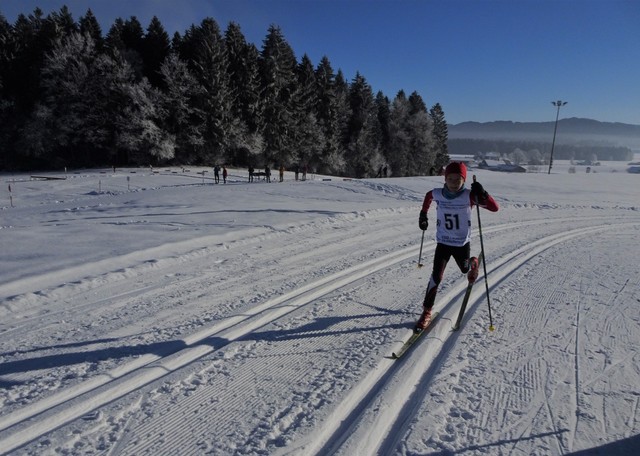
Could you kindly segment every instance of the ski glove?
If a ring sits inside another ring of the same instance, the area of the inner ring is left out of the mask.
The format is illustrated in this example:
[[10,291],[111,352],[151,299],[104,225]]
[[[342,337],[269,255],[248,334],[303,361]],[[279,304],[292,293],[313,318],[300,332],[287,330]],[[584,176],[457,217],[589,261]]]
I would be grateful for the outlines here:
[[488,195],[488,194],[484,189],[482,185],[478,182],[473,182],[471,185],[471,194],[476,198],[478,202],[483,202],[487,199]]
[[424,231],[427,230],[428,226],[428,222],[427,215],[424,211],[420,211],[419,222],[419,228]]

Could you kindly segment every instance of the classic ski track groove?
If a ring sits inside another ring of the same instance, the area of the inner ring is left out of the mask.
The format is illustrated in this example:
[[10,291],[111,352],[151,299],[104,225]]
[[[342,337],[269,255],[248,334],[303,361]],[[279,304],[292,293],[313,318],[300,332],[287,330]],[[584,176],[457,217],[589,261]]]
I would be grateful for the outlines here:
[[[255,244],[255,240],[238,239],[228,245],[222,244],[204,248],[196,248],[184,253],[161,259],[162,266],[154,270],[154,264],[148,260],[134,266],[125,266],[119,270],[107,272],[96,277],[85,278],[79,282],[66,283],[56,288],[62,287],[74,289],[72,298],[82,304],[69,304],[62,309],[47,311],[47,321],[51,322],[48,326],[42,324],[42,315],[28,316],[22,316],[19,324],[15,324],[10,328],[3,328],[3,335],[24,331],[31,324],[36,323],[40,331],[56,323],[56,318],[62,318],[70,312],[82,312],[99,308],[101,303],[112,301],[116,298],[127,298],[122,305],[139,296],[146,296],[152,292],[162,293],[162,289],[166,288],[169,284],[165,283],[154,283],[147,285],[134,287],[128,290],[121,290],[117,277],[124,274],[135,277],[140,276],[145,277],[147,282],[154,278],[161,277],[169,267],[185,262],[194,257],[201,257],[213,254],[223,245],[227,249],[236,249]],[[102,299],[93,299],[91,286],[88,291],[83,281],[96,282],[104,282],[103,287],[112,287],[116,289],[116,294],[108,294]],[[548,220],[532,220],[532,221],[503,224],[486,228],[486,235],[508,229],[515,229],[536,224],[546,224]],[[38,295],[43,303],[55,296],[56,289],[49,289],[22,291],[18,295],[10,296],[10,300],[16,300],[24,294]],[[5,289],[13,291],[24,288],[18,285],[23,280],[18,280],[0,286],[0,290]],[[32,281],[38,283],[47,282],[49,276],[53,275],[66,277],[68,273],[61,271],[55,273],[45,273],[43,277]],[[199,281],[202,277],[186,278],[179,277],[174,281],[179,281],[182,286]],[[128,259],[144,257],[143,252],[155,251],[148,249],[142,252],[136,252],[123,256]],[[553,221],[557,222],[575,220],[575,218],[560,218]],[[264,234],[258,237],[258,241],[268,236]],[[336,233],[334,237],[339,240],[341,236]],[[84,265],[85,268],[92,269],[92,265]],[[425,246],[433,245],[433,242],[427,242]],[[182,240],[176,245],[185,244]],[[70,271],[79,269],[73,266]],[[235,280],[243,280],[236,276]],[[298,259],[301,254],[295,255]],[[327,239],[326,234],[322,239]]]
[[[424,389],[428,380],[459,337],[458,333],[450,333],[450,328],[444,323],[449,313],[451,320],[455,320],[456,303],[450,300],[460,294],[466,285],[462,283],[439,299],[444,302],[449,302],[441,311],[440,323],[435,326],[427,337],[430,341],[423,340],[420,349],[407,353],[402,360],[383,359],[339,405],[332,413],[332,423],[353,423],[338,428],[325,426],[316,432],[313,440],[295,448],[288,449],[284,454],[294,454],[298,451],[308,454],[391,454],[397,445],[397,436],[403,436],[410,420],[415,414],[420,402],[411,400],[413,395]],[[494,261],[488,268],[491,289],[496,287],[520,266],[542,252],[560,243],[608,229],[611,225],[599,225],[574,230],[544,237]],[[485,296],[478,297],[477,290],[468,305],[465,321],[477,310],[477,305]],[[404,388],[391,388],[391,384],[401,378]],[[373,423],[362,419],[366,413],[374,416]],[[368,404],[363,404],[364,399],[375,395],[375,400],[369,399]],[[354,411],[359,419],[354,419]],[[460,331],[464,331],[464,322]],[[405,363],[411,368],[404,368]]]
[[[256,330],[292,311],[312,302],[318,298],[365,277],[415,257],[416,246],[410,246],[335,273],[263,303],[242,314],[230,317],[201,331],[184,338],[187,348],[167,356],[149,354],[59,392],[0,418],[0,432],[13,431],[0,439],[0,450],[5,454],[57,428],[187,365],[221,348],[196,344],[213,336],[226,340],[227,344]],[[608,224],[577,229],[569,232],[547,236],[493,262],[489,269],[491,288],[495,287],[519,266],[542,251],[567,240],[609,228]],[[385,359],[338,405],[334,415],[346,417],[362,408],[361,399],[383,390],[385,383],[393,381],[397,377],[392,373],[393,361]],[[317,452],[327,448],[336,448],[346,441],[351,429],[334,429],[324,428],[311,443],[304,445],[305,451]],[[370,428],[368,433],[372,438],[361,440],[367,443],[366,454],[381,446],[390,448],[388,430],[377,425]],[[394,421],[405,422],[412,412],[401,410],[407,407],[409,396],[392,399],[394,406],[385,412],[395,414]],[[484,231],[487,235],[534,224],[547,224],[548,220],[509,223],[487,227]],[[412,385],[419,384],[423,373],[432,369],[432,362],[420,362],[409,372]],[[443,314],[440,322],[428,338],[448,341],[446,335],[449,330]],[[475,312],[478,299],[470,300],[465,320]],[[460,293],[461,284],[442,297],[443,302]],[[449,303],[440,313],[450,310],[456,303]],[[552,223],[560,223],[563,219],[553,219]],[[442,356],[434,353],[434,360]],[[377,420],[380,425],[388,420]],[[380,379],[386,380],[379,386]],[[58,410],[63,403],[67,405]]]

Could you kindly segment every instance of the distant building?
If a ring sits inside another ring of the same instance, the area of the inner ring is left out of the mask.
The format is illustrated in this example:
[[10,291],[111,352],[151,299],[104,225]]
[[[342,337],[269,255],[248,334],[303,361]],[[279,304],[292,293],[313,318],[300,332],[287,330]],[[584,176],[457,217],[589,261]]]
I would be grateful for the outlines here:
[[493,171],[516,173],[526,173],[526,169],[521,166],[513,164],[508,160],[504,160],[500,161],[496,160],[484,159],[478,164],[478,168]]

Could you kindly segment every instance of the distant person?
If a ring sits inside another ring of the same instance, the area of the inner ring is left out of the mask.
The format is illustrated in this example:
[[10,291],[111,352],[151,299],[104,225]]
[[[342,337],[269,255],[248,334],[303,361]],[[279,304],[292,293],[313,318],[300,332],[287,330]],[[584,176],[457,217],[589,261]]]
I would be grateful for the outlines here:
[[269,166],[267,164],[265,167],[265,179],[267,183],[270,183],[270,179],[271,171]]
[[220,177],[220,166],[219,166],[216,164],[214,168],[214,181],[217,185],[219,183]]
[[432,202],[436,202],[437,206],[436,213],[437,222],[436,227],[436,239],[437,243],[433,263],[433,268],[423,303],[423,312],[415,327],[415,331],[419,332],[426,328],[430,322],[438,286],[442,279],[447,264],[452,255],[462,273],[467,273],[469,283],[473,283],[477,279],[479,266],[477,257],[470,257],[471,223],[472,208],[477,202],[479,206],[492,212],[498,211],[499,207],[495,200],[487,193],[479,182],[473,182],[470,189],[466,189],[465,184],[467,173],[464,163],[453,162],[445,168],[445,183],[443,187],[431,190],[425,196],[419,216],[419,228],[424,231],[428,229],[428,222],[427,213]]
[[226,167],[227,166],[223,166],[223,171],[222,176],[223,174],[223,181],[225,185],[226,183],[226,182],[228,174]]
[[253,182],[254,178],[254,169],[251,165],[248,167],[249,177],[249,182]]
[[296,165],[294,170],[295,172],[295,180],[298,181],[299,179],[299,165]]
[[285,169],[283,165],[281,163],[279,170],[279,181],[282,182],[283,182],[284,178],[284,171]]

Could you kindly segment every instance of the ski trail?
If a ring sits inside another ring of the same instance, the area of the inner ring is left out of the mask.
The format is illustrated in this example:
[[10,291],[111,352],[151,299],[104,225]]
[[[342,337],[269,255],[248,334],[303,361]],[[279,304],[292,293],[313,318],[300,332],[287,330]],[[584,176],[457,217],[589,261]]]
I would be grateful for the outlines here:
[[[237,339],[324,295],[382,269],[407,260],[414,256],[416,247],[412,246],[328,276],[322,279],[259,305],[244,313],[227,319],[202,331],[181,340],[187,348],[177,353],[166,356],[151,354],[143,355],[136,360],[30,405],[0,418],[0,431],[4,431],[29,419],[94,391],[94,394],[75,405],[56,412],[46,420],[33,423],[4,438],[0,438],[0,448],[7,452],[17,448],[32,440],[34,435],[42,435],[68,422],[78,418],[107,403],[111,402],[164,376],[179,369]],[[202,342],[215,337],[216,345],[197,345]]]
[[[176,353],[145,355],[131,362],[0,418],[0,430],[10,431],[8,438],[0,437],[0,451],[11,451],[46,433],[167,375],[207,355],[232,341],[240,338],[325,295],[391,266],[411,259],[415,256],[417,248],[412,246],[363,263],[328,276],[263,303],[240,315],[231,316],[216,324],[181,339],[186,348]],[[377,395],[397,378],[404,365],[411,367],[412,363],[401,364],[384,359],[338,407],[337,416],[365,416],[369,411],[369,403],[377,399]],[[610,227],[609,225],[584,228],[543,238],[517,250],[490,265],[492,289],[520,265],[541,251],[566,240]],[[388,432],[390,417],[400,417],[390,420],[407,423],[413,412],[406,407],[407,397],[403,392],[395,392],[389,412],[385,411],[372,430],[373,438],[365,438],[363,452],[376,447],[391,448]],[[302,445],[313,449],[338,448],[349,444],[351,430],[327,427],[315,438]],[[429,355],[418,368],[409,369],[408,375],[414,380],[414,390],[419,392],[429,385],[423,374],[433,368]],[[449,338],[445,317],[435,326],[443,328],[428,337],[450,348],[455,339]],[[531,222],[507,224],[484,229],[489,234],[531,225]],[[464,288],[463,284],[454,287],[445,295],[445,299],[456,297]],[[429,354],[435,359],[440,351],[437,342],[423,340],[420,344],[435,345],[433,354],[428,347]],[[469,307],[467,316],[471,316],[480,300],[476,299]],[[449,303],[444,310],[453,310],[455,303]],[[64,411],[56,407],[65,404]]]
[[[605,434],[611,438],[613,430],[626,429],[623,419],[627,420],[628,406],[612,408],[610,398],[622,389],[621,396],[626,398],[630,387],[618,381],[628,375],[624,370],[635,369],[632,359],[636,352],[631,337],[638,328],[633,319],[637,314],[628,295],[620,295],[615,306],[609,305],[626,281],[633,284],[636,271],[618,271],[614,266],[622,253],[632,256],[624,247],[632,244],[638,227],[620,224],[604,231],[576,238],[529,261],[495,292],[499,322],[504,321],[497,334],[481,336],[485,310],[469,326],[469,337],[459,340],[460,344],[453,351],[455,358],[446,360],[431,386],[432,394],[426,397],[427,409],[420,412],[405,440],[411,442],[408,451],[406,446],[398,447],[410,454],[424,454],[435,446],[443,452],[459,450],[461,442],[514,442],[514,454],[554,454],[559,443],[565,452],[590,448],[588,441],[596,448]],[[451,402],[481,396],[481,407],[469,409],[481,415],[470,420],[454,415],[439,410],[437,397],[452,389]],[[453,376],[459,364],[466,360],[465,351],[489,357],[469,359],[461,369],[481,382],[466,386]],[[575,383],[575,315],[578,299],[580,304],[579,388]],[[536,368],[545,380],[543,390],[522,366],[543,362],[543,367]],[[493,398],[504,388],[515,401],[500,407]],[[546,284],[542,293],[533,288],[520,289],[519,285],[526,277],[527,285]],[[494,361],[502,367],[497,378],[492,378],[490,367]],[[590,262],[586,260],[590,251],[608,252]],[[553,428],[549,427],[546,408],[551,408]],[[521,439],[527,432],[523,427],[536,429],[535,434]],[[599,251],[597,241],[610,247]],[[542,410],[537,417],[534,412],[541,404]],[[556,429],[548,434],[541,430]],[[484,378],[491,387],[483,386]],[[577,438],[572,436],[577,425]],[[425,431],[424,425],[435,428]],[[423,439],[416,442],[415,434]],[[602,265],[594,270],[592,264]],[[548,406],[544,393],[550,398]]]
[[[0,433],[12,431],[7,437],[0,436],[0,448],[4,451],[9,451],[27,443],[37,436],[45,434],[104,405],[165,376],[195,361],[318,298],[383,269],[411,259],[415,256],[416,246],[409,246],[327,276],[253,307],[241,314],[228,317],[219,322],[200,331],[183,338],[178,342],[186,348],[176,353],[162,353],[144,354],[115,368],[0,417]],[[524,221],[486,228],[486,233],[496,233],[528,225]],[[28,421],[40,415],[46,415],[47,419],[34,421],[25,426]],[[374,372],[370,380],[374,384],[377,378]],[[208,340],[214,340],[215,344],[201,344]],[[176,261],[184,261],[178,253]],[[21,427],[13,433],[14,427]],[[139,258],[138,254],[131,257]],[[379,372],[384,375],[384,369]]]
[[[466,285],[461,283],[442,297],[442,301],[449,302],[441,312],[440,320],[420,344],[420,349],[406,354],[407,360],[394,361],[384,358],[332,412],[332,420],[314,433],[314,438],[286,450],[281,454],[296,454],[300,452],[306,454],[389,454],[397,445],[397,438],[403,434],[418,405],[410,406],[421,401],[412,400],[412,396],[427,388],[431,372],[437,368],[439,360],[455,343],[460,333],[451,333],[446,321],[455,319],[455,303],[450,301],[454,296],[459,295]],[[490,265],[491,290],[496,287],[523,264],[542,252],[563,242],[609,229],[609,224],[583,228],[548,236],[520,248]],[[477,304],[484,299],[476,297],[467,310],[467,319],[477,310]],[[355,423],[348,426],[340,423]],[[375,401],[366,400],[373,396]]]

